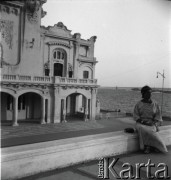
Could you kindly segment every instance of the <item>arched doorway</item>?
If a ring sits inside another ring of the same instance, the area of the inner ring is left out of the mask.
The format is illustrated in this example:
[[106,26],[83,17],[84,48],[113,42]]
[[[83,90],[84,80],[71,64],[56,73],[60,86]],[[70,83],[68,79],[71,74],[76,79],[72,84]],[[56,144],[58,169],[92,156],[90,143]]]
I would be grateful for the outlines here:
[[22,121],[27,120],[31,122],[35,122],[40,121],[41,115],[41,96],[37,94],[32,92],[28,92],[28,93],[23,94],[19,96],[18,101],[18,120]]
[[1,98],[1,122],[9,122],[11,123],[13,119],[13,111],[14,105],[13,107],[14,101],[14,100],[13,96],[5,92],[1,92],[0,94]]
[[69,121],[77,121],[79,120],[84,121],[85,119],[85,115],[87,114],[89,118],[90,108],[90,104],[88,103],[88,99],[83,95],[78,93],[74,93],[72,94],[68,96],[67,95],[66,102],[66,120]]
[[63,64],[59,63],[54,63],[54,76],[58,76],[62,77],[63,75]]
[[[14,97],[8,93],[4,92],[1,92],[1,122],[3,122],[3,125],[9,125],[9,123],[14,125],[15,126],[22,122],[27,122],[31,123],[34,122],[39,123],[43,123],[42,115],[45,114],[45,121],[47,117],[47,110],[48,112],[47,104],[48,106],[48,101],[43,99],[39,94],[32,92],[25,93],[21,95],[18,97]],[[43,113],[42,111],[43,107],[45,107]],[[43,104],[42,104],[43,102],[45,103]]]

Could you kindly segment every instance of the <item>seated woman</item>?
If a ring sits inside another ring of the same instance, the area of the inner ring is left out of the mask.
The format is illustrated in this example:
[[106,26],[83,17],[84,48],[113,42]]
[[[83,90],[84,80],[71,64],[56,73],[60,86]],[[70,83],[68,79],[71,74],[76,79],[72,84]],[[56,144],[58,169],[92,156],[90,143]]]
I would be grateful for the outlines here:
[[136,128],[138,132],[139,137],[140,149],[145,151],[143,152],[146,153],[150,153],[151,147],[162,152],[168,152],[165,144],[160,136],[158,132],[159,131],[158,127],[158,123],[161,123],[162,121],[161,113],[160,110],[159,105],[155,101],[151,99],[151,93],[152,89],[148,86],[144,86],[141,90],[142,98],[135,106],[134,111],[134,119],[136,122]]

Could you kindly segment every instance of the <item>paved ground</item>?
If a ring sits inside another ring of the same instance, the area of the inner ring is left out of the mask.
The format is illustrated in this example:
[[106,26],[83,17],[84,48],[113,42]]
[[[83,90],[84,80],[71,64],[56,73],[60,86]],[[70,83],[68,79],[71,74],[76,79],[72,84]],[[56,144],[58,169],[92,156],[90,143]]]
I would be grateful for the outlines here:
[[[165,170],[166,176],[171,176],[171,163],[170,159],[171,155],[171,145],[169,148],[168,146],[169,153],[165,154],[159,153],[155,153],[155,152],[148,154],[143,154],[142,152],[138,152],[130,154],[122,155],[114,157],[109,157],[109,165],[113,160],[113,158],[117,159],[118,157],[119,159],[113,167],[113,168],[116,172],[118,175],[123,170],[128,169],[128,165],[124,167],[122,167],[124,163],[128,163],[132,166],[133,174],[134,176],[138,176],[138,172],[136,175],[136,164],[138,163],[142,163],[147,164],[150,159],[149,165],[150,164],[154,164],[154,167],[151,167],[151,176],[155,177],[155,173],[159,170],[163,169],[164,168],[164,164],[166,165],[166,172]],[[99,166],[98,164],[103,161],[102,161],[97,160],[89,162],[80,164],[66,168],[62,169],[55,170],[38,174],[30,177],[23,178],[20,180],[72,180],[70,179],[77,180],[98,180],[101,178],[97,176],[100,175],[99,170]],[[141,167],[140,172],[139,179],[145,180],[150,179],[148,178],[147,177],[147,167]],[[116,180],[116,174],[112,175],[112,174],[109,170],[109,178],[107,179]],[[160,175],[160,177],[164,175],[164,171],[162,171]],[[161,166],[159,167],[158,168],[159,163]],[[101,174],[103,174],[103,171],[101,171]],[[128,173],[124,175],[124,176],[128,175]],[[133,179],[137,179],[139,178],[131,178]],[[160,164],[160,163],[164,163],[163,165]],[[160,179],[158,178],[152,178],[155,179]],[[165,178],[160,178],[163,179],[167,179]],[[171,178],[166,178],[169,179]]]
[[[26,123],[20,123],[20,125],[16,127],[8,126],[10,125],[1,126],[1,147],[6,147],[34,143],[48,141],[60,139],[66,139],[66,138],[82,136],[96,134],[109,132],[123,130],[128,127],[134,127],[134,122],[131,117],[111,117],[108,119],[104,119],[93,121],[86,122],[82,121],[71,121],[66,123],[54,124],[43,124],[45,125]],[[163,125],[171,125],[171,121],[165,121],[164,120]]]
[[[66,123],[56,124],[49,124],[43,125],[37,124],[21,123],[19,127],[5,126],[1,126],[1,146],[4,147],[12,146],[16,145],[33,143],[66,138],[82,136],[109,132],[123,130],[127,127],[134,127],[134,122],[131,117],[123,118],[124,117],[115,118],[117,117],[112,117],[108,119],[99,120],[92,122],[74,121]],[[21,179],[24,180],[68,180],[72,179],[77,180],[96,180],[100,178],[98,177],[99,171],[99,165],[98,167],[99,159],[94,161],[88,162],[80,164],[66,168],[42,173],[32,176]],[[171,163],[170,159],[171,155],[171,147],[170,145],[168,154],[153,153],[146,155],[140,152],[118,156],[119,158],[118,162],[114,166],[114,168],[118,174],[122,170],[128,168],[127,165],[124,169],[122,166],[123,164],[128,162],[132,167],[134,176],[136,172],[135,163],[143,163],[147,164],[149,159],[156,165],[152,169],[152,174],[156,174],[154,173],[161,168],[156,167],[160,163],[165,163],[168,167],[168,175],[171,176]],[[141,169],[140,176],[141,179],[148,179],[146,176],[146,169],[145,167]],[[164,121],[162,125],[171,125],[171,121]],[[118,179],[109,172],[109,179]],[[110,160],[111,162],[113,158],[118,158],[116,157],[111,157]],[[163,175],[162,173],[159,175]]]

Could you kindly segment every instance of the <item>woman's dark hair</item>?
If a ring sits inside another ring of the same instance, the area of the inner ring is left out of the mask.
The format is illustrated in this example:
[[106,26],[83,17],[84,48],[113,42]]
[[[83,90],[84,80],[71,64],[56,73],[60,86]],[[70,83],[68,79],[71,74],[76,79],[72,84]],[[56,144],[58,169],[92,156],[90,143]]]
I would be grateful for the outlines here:
[[143,93],[147,91],[152,90],[149,86],[145,86],[141,88],[141,93]]
[[144,93],[150,90],[152,90],[149,86],[145,86],[141,88],[141,93],[143,98]]

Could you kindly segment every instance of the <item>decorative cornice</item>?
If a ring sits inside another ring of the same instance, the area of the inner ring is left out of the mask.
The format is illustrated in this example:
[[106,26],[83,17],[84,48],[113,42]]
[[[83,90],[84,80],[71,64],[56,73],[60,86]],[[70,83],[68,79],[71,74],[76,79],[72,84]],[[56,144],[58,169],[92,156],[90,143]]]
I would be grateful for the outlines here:
[[43,94],[48,95],[50,92],[49,88],[51,87],[53,88],[59,93],[62,87],[62,90],[73,89],[81,89],[90,90],[91,88],[95,89],[93,88],[97,88],[100,86],[96,84],[90,84],[92,85],[88,84],[50,84],[52,85],[46,84],[40,84],[24,83],[16,83],[6,82],[2,82],[0,86],[3,88],[4,88],[15,91],[15,93],[19,92],[23,90],[29,90],[30,88],[30,92],[32,90],[37,90],[42,92]]
[[98,85],[63,85],[65,84],[59,86],[64,90],[71,89],[81,89],[90,90],[92,88],[97,88],[100,86]]
[[59,41],[51,41],[46,43],[51,46],[53,45],[57,45],[62,46],[69,48],[72,48],[72,46],[66,43]]
[[19,11],[20,12],[18,8],[14,7],[11,7],[7,5],[4,5],[0,4],[0,11],[10,14],[15,14],[16,16],[19,15]]
[[14,1],[8,1],[10,0],[6,1],[1,1],[0,4],[13,6],[14,7],[23,7],[25,2],[23,1],[25,0],[20,0],[16,1],[12,0]]
[[29,88],[32,89],[38,90],[42,92],[45,92],[47,95],[48,91],[48,86],[50,85],[46,84],[40,84],[24,83],[19,83],[5,82],[1,82],[1,87],[13,90],[14,91],[19,91],[27,89],[28,90]]

